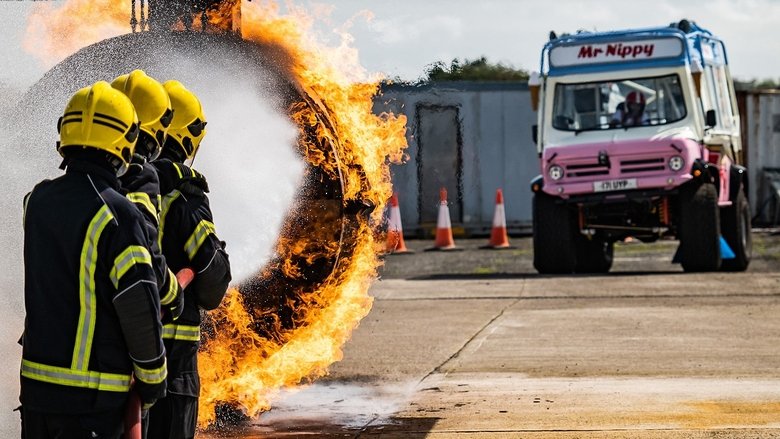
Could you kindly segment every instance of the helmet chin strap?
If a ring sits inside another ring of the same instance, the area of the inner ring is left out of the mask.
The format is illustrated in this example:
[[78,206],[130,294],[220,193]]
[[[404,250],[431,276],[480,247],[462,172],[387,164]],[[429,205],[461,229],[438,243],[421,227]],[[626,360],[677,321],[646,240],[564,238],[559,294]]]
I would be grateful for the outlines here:
[[[66,168],[69,162],[69,157],[65,156],[59,166],[59,169],[64,171]],[[60,140],[56,141],[56,147],[57,151],[59,151],[61,142],[59,141]]]
[[186,146],[185,150],[189,149],[193,151],[192,156],[184,159],[183,163],[189,167],[192,167],[199,148],[196,149],[193,145],[191,139],[187,137],[185,137],[184,142],[186,143],[185,147]]
[[162,146],[158,144],[157,143],[156,148],[154,148],[148,158],[148,161],[151,162],[158,159],[160,156],[162,152]]
[[139,137],[135,152],[137,156],[138,155],[144,158],[145,161],[152,161],[159,156],[159,146],[156,139],[155,139],[143,131]]
[[196,156],[198,151],[196,150],[190,158],[184,161],[185,162],[183,163],[189,167],[193,167]]
[[178,142],[173,138],[169,136],[166,140],[161,152],[160,157],[168,159],[175,162],[184,163],[187,159],[188,161],[184,146]]
[[108,155],[108,159],[110,164],[114,167],[117,177],[120,177],[126,173],[129,167],[128,163],[112,155]]
[[117,170],[116,173],[117,177],[122,177],[127,171],[129,167],[127,163],[123,163]]

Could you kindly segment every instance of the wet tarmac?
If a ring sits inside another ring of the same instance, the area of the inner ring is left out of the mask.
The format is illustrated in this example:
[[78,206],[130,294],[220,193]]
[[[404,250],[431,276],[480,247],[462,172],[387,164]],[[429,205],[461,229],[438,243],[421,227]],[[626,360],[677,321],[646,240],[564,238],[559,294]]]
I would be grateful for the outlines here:
[[619,243],[612,273],[601,276],[540,276],[532,270],[531,239],[512,238],[513,249],[496,251],[480,250],[483,240],[456,240],[464,252],[422,252],[431,242],[407,241],[414,254],[388,256],[379,281],[373,285],[374,307],[345,347],[343,360],[333,365],[329,376],[307,387],[281,393],[272,410],[242,426],[201,437],[280,438],[286,437],[489,438],[780,438],[780,236],[763,230],[754,234],[754,259],[748,272],[687,274],[670,262],[677,243],[670,241],[653,244]]

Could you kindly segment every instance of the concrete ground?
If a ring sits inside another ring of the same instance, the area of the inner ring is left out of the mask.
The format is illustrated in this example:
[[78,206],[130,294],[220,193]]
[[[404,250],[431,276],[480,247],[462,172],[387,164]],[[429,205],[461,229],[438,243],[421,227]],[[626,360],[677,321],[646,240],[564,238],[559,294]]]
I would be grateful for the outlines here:
[[677,243],[670,241],[649,245],[634,243],[617,245],[614,270],[605,276],[539,276],[532,269],[531,239],[513,239],[514,249],[498,251],[479,250],[482,240],[457,241],[464,251],[443,253],[421,252],[430,242],[406,242],[417,253],[387,256],[381,279],[372,288],[374,307],[345,347],[343,361],[333,365],[329,376],[302,390],[283,394],[273,409],[252,422],[252,427],[221,434],[225,437],[277,438],[283,437],[492,438],[780,438],[780,237],[767,232],[756,232],[753,264],[746,273],[686,274],[670,262]]

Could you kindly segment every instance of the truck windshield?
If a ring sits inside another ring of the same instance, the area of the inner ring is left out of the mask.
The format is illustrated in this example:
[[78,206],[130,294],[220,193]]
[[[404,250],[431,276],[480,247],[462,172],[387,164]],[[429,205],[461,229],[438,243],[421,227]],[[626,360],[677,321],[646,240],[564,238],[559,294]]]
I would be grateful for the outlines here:
[[568,84],[560,83],[556,85],[553,112],[553,127],[560,130],[573,131],[600,130],[670,124],[686,117],[686,108],[678,74],[665,76],[648,78],[637,78],[599,82]]

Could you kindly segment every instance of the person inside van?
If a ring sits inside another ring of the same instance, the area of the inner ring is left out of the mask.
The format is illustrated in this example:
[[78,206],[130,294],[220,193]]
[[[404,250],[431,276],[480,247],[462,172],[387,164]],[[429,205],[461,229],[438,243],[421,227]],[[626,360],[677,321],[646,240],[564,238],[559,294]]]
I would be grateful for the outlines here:
[[649,118],[645,112],[645,107],[646,103],[644,95],[640,92],[636,91],[631,91],[626,97],[625,101],[618,105],[610,123],[610,127],[627,127],[649,125]]

